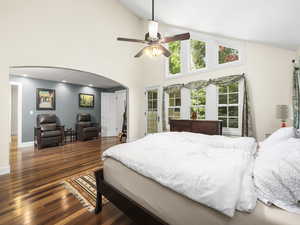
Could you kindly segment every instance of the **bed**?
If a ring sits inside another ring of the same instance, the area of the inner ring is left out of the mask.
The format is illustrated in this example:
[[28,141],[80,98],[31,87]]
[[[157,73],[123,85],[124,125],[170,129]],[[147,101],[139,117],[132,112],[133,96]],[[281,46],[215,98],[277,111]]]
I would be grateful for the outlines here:
[[253,213],[238,212],[231,218],[219,212],[177,192],[130,168],[123,163],[113,158],[106,158],[104,162],[104,168],[96,172],[96,178],[98,191],[96,212],[101,211],[102,205],[101,206],[102,195],[104,196],[138,224],[152,225],[159,224],[182,225],[182,224],[197,225],[201,224],[206,225],[249,225],[257,224],[264,225],[294,225],[299,224],[300,219],[300,215],[288,212],[273,206],[268,206],[258,201]]

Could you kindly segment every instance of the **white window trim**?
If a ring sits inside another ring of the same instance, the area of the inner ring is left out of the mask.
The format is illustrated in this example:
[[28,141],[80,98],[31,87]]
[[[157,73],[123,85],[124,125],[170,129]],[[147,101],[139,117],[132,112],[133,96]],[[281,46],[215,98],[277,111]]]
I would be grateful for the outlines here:
[[[219,104],[218,103],[219,99],[218,98],[218,86],[211,84],[206,87],[206,95],[205,116],[205,120],[218,120],[218,108]],[[242,117],[243,107],[244,87],[244,83],[241,79],[239,82],[239,103],[237,104],[239,108],[238,123],[239,121],[239,128],[223,128],[223,135],[228,136],[241,136],[242,132]],[[190,89],[182,88],[181,91],[181,106],[176,108],[180,108],[180,119],[190,119],[191,101]],[[166,125],[168,130],[170,129],[168,121],[169,115],[168,116],[169,102],[169,96],[166,92],[165,97],[165,113]],[[161,125],[163,120],[160,120]]]
[[[238,114],[238,128],[227,128],[223,127],[223,135],[234,136],[241,136],[242,132],[242,118],[243,102],[244,84],[244,82],[240,81],[239,82],[239,94],[238,96],[239,100],[238,104],[231,104],[238,106],[239,111]],[[217,107],[219,106],[218,101],[219,103],[219,98],[218,89],[217,90]],[[217,112],[217,120],[218,118],[218,111]],[[218,110],[218,108],[216,109]]]
[[[197,74],[207,72],[218,70],[218,69],[243,65],[245,62],[245,56],[244,52],[245,46],[244,42],[236,40],[232,40],[228,39],[215,37],[210,35],[203,34],[198,32],[190,32],[191,36],[191,39],[196,40],[202,41],[206,43],[206,55],[205,59],[206,63],[206,67],[201,69],[195,70],[191,70],[190,66],[191,62],[190,51],[190,41],[181,41],[181,72],[176,74],[169,74],[169,60],[170,59],[166,58],[165,63],[165,79],[174,79],[178,78]],[[219,45],[220,45],[238,50],[239,54],[239,60],[222,64],[218,64],[218,53]],[[187,30],[177,29],[169,29],[165,35],[167,36],[176,34],[184,32],[188,32]]]
[[148,100],[147,91],[154,90],[158,90],[158,107],[157,105],[158,115],[158,132],[161,132],[162,130],[162,111],[161,107],[162,103],[162,87],[160,86],[149,86],[144,89],[144,107],[145,125],[145,133],[143,134],[147,135],[147,126],[148,128],[147,120],[148,104]]

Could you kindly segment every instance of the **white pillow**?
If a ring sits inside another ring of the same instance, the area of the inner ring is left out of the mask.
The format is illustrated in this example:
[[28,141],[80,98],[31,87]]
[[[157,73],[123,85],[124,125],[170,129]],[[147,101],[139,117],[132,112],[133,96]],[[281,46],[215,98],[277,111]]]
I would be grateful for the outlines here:
[[284,127],[286,128],[281,128],[276,131],[273,133],[266,139],[262,142],[260,144],[260,148],[264,148],[273,147],[275,143],[276,144],[279,143],[283,141],[287,141],[290,138],[295,137],[295,131],[293,127]]
[[266,203],[270,203],[275,205],[288,211],[300,214],[300,139],[291,138],[273,146],[272,151],[260,151],[256,159],[254,169],[254,179],[259,199]]

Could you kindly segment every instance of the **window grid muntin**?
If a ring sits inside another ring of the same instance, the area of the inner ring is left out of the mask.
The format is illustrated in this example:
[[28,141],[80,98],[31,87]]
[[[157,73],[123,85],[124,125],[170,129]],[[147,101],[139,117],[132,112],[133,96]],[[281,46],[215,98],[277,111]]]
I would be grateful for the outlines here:
[[[223,123],[223,128],[239,129],[239,104],[240,99],[239,93],[239,83],[237,82],[233,84],[237,85],[237,89],[238,91],[230,91],[230,85],[224,86],[219,86],[218,89],[218,119],[221,120],[225,121],[225,123]],[[235,104],[230,103],[229,99],[231,94],[233,94],[237,95],[238,101],[237,101],[238,103],[233,103]],[[230,112],[229,109],[231,107],[237,107],[237,116],[232,116],[228,113]],[[219,113],[219,109],[222,107],[226,107],[226,116],[220,116]],[[226,96],[227,100],[227,104],[219,104],[220,96]],[[237,127],[228,126],[230,125],[231,120],[236,120]],[[220,89],[226,87],[226,93],[220,93]]]
[[[192,114],[194,110],[196,110],[197,118],[198,119],[205,119],[206,103],[206,92],[205,88],[200,88],[202,89],[192,89],[191,92],[191,103],[190,114],[190,118],[192,118]],[[195,92],[204,92],[204,102],[201,103],[203,104],[193,104],[193,100],[194,100],[198,103],[201,102],[201,97],[195,97]],[[204,115],[202,115],[198,112],[201,110],[205,111],[204,112]]]
[[168,103],[169,103],[168,110],[168,121],[170,121],[170,119],[180,119],[181,115],[181,94],[180,90],[172,92],[169,94],[169,98]]
[[[158,90],[151,90],[147,91],[147,98],[148,104],[147,113],[147,133],[154,133],[158,131],[158,125],[157,121],[158,111]],[[157,104],[154,104],[155,103]],[[154,107],[155,106],[157,107]]]

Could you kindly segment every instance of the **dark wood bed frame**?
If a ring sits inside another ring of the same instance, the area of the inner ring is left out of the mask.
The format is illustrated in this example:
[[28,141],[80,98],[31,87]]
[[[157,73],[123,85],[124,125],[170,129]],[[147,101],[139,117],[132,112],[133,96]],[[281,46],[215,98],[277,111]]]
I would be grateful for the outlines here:
[[126,215],[139,225],[168,225],[168,224],[145,208],[134,201],[119,191],[111,185],[107,183],[104,179],[103,173],[103,169],[99,170],[95,172],[97,191],[97,198],[95,212],[96,214],[102,211],[102,195],[106,198],[118,208]]
[[[122,193],[104,180],[103,169],[101,169],[95,172],[97,191],[97,198],[95,212],[96,214],[102,211],[102,196],[106,197],[106,198],[118,208],[126,215],[139,225],[168,225],[168,224],[145,208],[139,204]],[[188,120],[171,120],[170,123],[171,131],[187,131],[196,133],[200,133],[214,135],[222,135],[222,121],[218,121],[194,120],[196,121]]]

